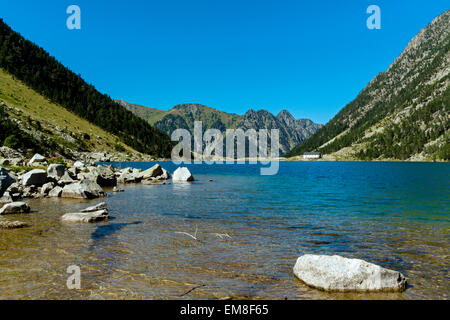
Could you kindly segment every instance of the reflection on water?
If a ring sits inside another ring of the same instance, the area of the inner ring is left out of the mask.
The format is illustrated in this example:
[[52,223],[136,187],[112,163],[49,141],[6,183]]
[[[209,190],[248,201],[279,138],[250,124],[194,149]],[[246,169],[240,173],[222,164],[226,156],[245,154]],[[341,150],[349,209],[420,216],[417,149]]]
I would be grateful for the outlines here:
[[[64,224],[59,219],[62,214],[84,208],[99,201],[74,201],[58,199],[29,200],[33,211],[30,215],[8,216],[3,219],[21,220],[30,224],[30,228],[0,231],[0,299],[24,298],[73,299],[189,299],[195,298],[346,299],[376,299],[449,298],[449,178],[450,168],[448,164],[291,162],[282,164],[278,176],[259,176],[258,166],[218,166],[194,165],[189,168],[198,180],[194,184],[148,185],[124,185],[125,193],[111,194],[106,199],[112,217],[110,221],[94,224]],[[292,269],[298,256],[306,253],[333,254],[361,258],[404,273],[409,278],[410,288],[403,294],[331,294],[309,288],[293,277]],[[82,274],[82,290],[74,291],[66,289],[67,269],[71,265],[80,265]],[[138,163],[131,166],[146,168],[152,163]],[[163,165],[172,172],[175,168],[170,162]],[[194,235],[197,229],[197,241],[183,232]]]

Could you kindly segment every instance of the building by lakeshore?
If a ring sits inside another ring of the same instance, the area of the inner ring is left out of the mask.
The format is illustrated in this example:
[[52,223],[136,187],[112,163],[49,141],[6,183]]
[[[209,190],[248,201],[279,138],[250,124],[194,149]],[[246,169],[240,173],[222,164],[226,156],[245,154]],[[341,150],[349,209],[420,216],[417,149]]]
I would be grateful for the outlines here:
[[322,157],[321,153],[317,152],[307,152],[303,154],[303,159],[321,159]]

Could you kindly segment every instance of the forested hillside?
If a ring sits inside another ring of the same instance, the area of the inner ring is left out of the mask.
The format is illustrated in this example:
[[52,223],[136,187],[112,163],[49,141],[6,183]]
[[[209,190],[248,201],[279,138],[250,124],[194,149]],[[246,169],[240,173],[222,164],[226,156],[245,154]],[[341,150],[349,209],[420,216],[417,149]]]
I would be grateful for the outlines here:
[[115,102],[108,96],[97,91],[94,86],[87,84],[82,78],[66,68],[53,57],[48,54],[45,50],[25,39],[19,34],[14,31],[0,19],[0,67],[52,102],[60,105],[77,115],[113,134],[126,144],[141,152],[157,156],[169,157],[172,145],[169,138],[158,130],[152,127],[145,121]]
[[450,136],[449,132],[450,124],[450,9],[437,18],[411,41],[405,50],[385,72],[380,74],[359,94],[357,98],[336,115],[333,119],[309,139],[292,150],[288,156],[297,156],[309,151],[317,151],[340,158],[369,160],[382,159],[415,160],[450,160]]

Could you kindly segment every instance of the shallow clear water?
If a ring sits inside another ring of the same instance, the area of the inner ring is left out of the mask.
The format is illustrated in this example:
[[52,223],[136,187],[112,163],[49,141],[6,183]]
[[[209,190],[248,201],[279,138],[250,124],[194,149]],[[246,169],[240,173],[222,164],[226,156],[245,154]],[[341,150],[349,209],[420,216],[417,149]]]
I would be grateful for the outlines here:
[[[449,272],[450,214],[450,166],[446,163],[281,162],[278,176],[260,176],[257,165],[194,165],[188,166],[198,181],[191,184],[149,185],[126,185],[123,193],[115,194],[108,192],[107,202],[112,218],[107,222],[95,224],[62,224],[59,219],[62,214],[75,211],[98,202],[61,199],[29,200],[33,212],[29,215],[8,216],[4,219],[26,221],[32,226],[25,229],[0,231],[0,299],[25,298],[74,299],[175,299],[212,298],[285,299],[448,299],[450,290]],[[308,287],[293,277],[292,270],[298,256],[306,253],[335,254],[363,259],[404,273],[409,279],[409,288],[402,294],[351,294],[325,293]],[[82,273],[82,290],[66,289],[67,269],[71,265],[79,265]],[[153,163],[122,163],[115,166],[149,168]],[[170,162],[160,164],[172,173],[176,167]],[[179,231],[194,234],[197,229],[198,242]],[[216,233],[229,235],[220,237]]]

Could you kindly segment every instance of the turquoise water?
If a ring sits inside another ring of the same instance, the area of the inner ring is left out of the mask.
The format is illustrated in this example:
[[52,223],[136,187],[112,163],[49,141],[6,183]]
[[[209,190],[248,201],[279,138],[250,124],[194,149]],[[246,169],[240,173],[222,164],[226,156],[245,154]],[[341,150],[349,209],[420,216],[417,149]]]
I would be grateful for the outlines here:
[[[193,298],[344,299],[449,299],[450,189],[450,167],[448,163],[280,162],[280,172],[274,176],[260,176],[258,165],[188,165],[197,181],[193,183],[150,186],[140,184],[123,186],[125,193],[111,194],[106,198],[112,218],[109,222],[92,225],[62,225],[58,218],[65,212],[86,206],[85,202],[56,199],[34,200],[29,203],[35,211],[28,219],[32,226],[26,241],[17,240],[18,230],[8,236],[0,235],[0,244],[12,249],[0,251],[0,266],[3,271],[14,266],[6,261],[13,256],[16,265],[22,261],[32,265],[39,275],[21,270],[20,276],[12,272],[7,280],[0,280],[0,286],[10,288],[14,293],[7,294],[3,289],[0,297],[100,298],[187,299]],[[311,289],[293,277],[292,269],[298,256],[306,253],[335,254],[363,259],[404,273],[409,279],[409,288],[403,294],[331,294]],[[83,289],[76,292],[65,290],[65,268],[72,264],[80,265],[84,276]],[[116,167],[128,166],[145,169],[154,163],[120,163]],[[172,173],[176,167],[170,162],[160,164]],[[181,232],[196,235],[196,240]]]

